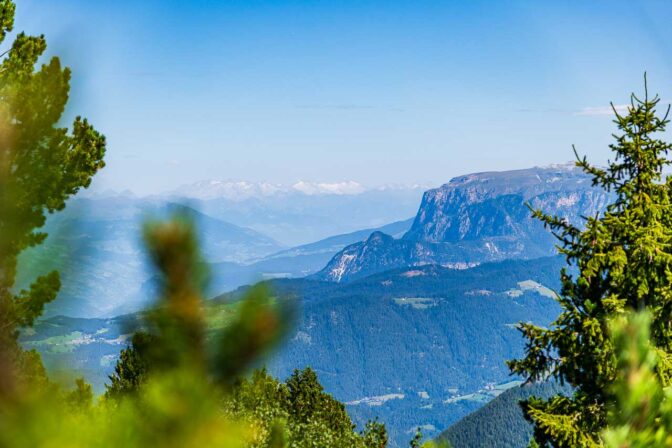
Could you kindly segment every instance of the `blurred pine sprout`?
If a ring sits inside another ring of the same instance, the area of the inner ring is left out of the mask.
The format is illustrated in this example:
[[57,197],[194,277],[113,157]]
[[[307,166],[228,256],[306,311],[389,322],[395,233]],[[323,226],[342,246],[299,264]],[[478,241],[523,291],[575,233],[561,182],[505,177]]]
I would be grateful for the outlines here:
[[[609,427],[604,431],[602,438],[607,448],[663,448],[672,446],[672,390],[668,379],[662,382],[658,372],[669,371],[670,360],[652,344],[650,337],[651,316],[645,312],[626,314],[612,321],[610,327],[615,350],[618,373],[617,379],[612,388],[612,395],[608,408],[608,417]],[[666,368],[660,369],[665,364]]]
[[108,398],[118,397],[137,390],[149,373],[188,369],[203,376],[203,379],[225,388],[231,385],[237,380],[281,339],[292,320],[291,301],[272,301],[263,285],[252,286],[244,296],[232,320],[219,330],[213,331],[208,328],[203,295],[207,282],[207,267],[201,256],[192,217],[181,211],[167,221],[148,221],[144,233],[149,257],[155,267],[160,297],[156,307],[144,313],[144,328],[134,334],[129,348],[123,351],[106,394]]

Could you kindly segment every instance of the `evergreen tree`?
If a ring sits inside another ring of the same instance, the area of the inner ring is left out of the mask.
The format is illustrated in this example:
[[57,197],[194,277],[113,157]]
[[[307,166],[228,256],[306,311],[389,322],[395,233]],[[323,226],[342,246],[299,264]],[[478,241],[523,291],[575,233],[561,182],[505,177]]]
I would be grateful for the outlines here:
[[[47,214],[63,209],[67,198],[89,185],[92,177],[104,165],[105,139],[85,119],[75,118],[71,131],[58,125],[68,99],[70,79],[70,70],[62,67],[58,58],[54,57],[36,70],[38,60],[46,48],[45,36],[30,36],[20,33],[9,48],[2,53],[4,57],[0,63],[0,396],[11,391],[19,377],[30,379],[31,374],[39,374],[39,356],[22,352],[16,343],[19,328],[30,326],[42,312],[44,305],[55,298],[60,286],[58,273],[54,272],[37,278],[27,290],[14,292],[18,256],[23,250],[42,243],[47,235],[37,230],[44,225]],[[11,0],[0,0],[0,46],[13,28],[15,7]]]
[[413,438],[410,442],[410,448],[421,448],[422,444],[423,436],[421,431],[418,427],[415,434]]
[[[320,446],[340,448],[383,448],[387,446],[388,438],[385,426],[377,421],[369,421],[359,434],[345,409],[344,405],[325,392],[313,370],[308,368],[296,371],[283,383],[272,377],[264,370],[257,370],[247,379],[241,380],[231,391],[231,396],[224,399],[224,410],[234,417],[251,420],[260,428],[258,440],[254,446],[273,448],[276,438],[283,438],[289,446],[299,448]],[[282,426],[285,431],[279,431]]]
[[363,445],[368,448],[383,448],[387,447],[389,439],[385,425],[376,418],[375,420],[367,422],[361,436],[363,440]]
[[117,399],[130,393],[136,392],[145,381],[149,372],[150,365],[148,361],[149,355],[152,345],[156,342],[154,337],[150,334],[143,331],[139,331],[133,334],[131,341],[131,345],[120,352],[115,368],[114,374],[109,377],[111,383],[106,386],[105,398]]
[[671,163],[666,157],[672,146],[658,137],[668,124],[667,113],[662,117],[657,114],[658,96],[649,99],[645,78],[645,93],[642,100],[633,94],[627,113],[620,115],[614,108],[615,122],[620,132],[610,146],[616,158],[604,168],[595,167],[577,156],[577,165],[592,177],[594,185],[612,193],[614,199],[602,216],[587,217],[585,231],[573,226],[565,220],[535,210],[534,215],[550,228],[559,240],[559,251],[566,256],[567,264],[575,269],[571,274],[566,268],[561,273],[562,287],[557,299],[564,310],[550,328],[543,328],[527,323],[519,325],[527,341],[525,358],[508,362],[512,371],[534,382],[552,376],[575,387],[573,396],[555,396],[547,400],[533,398],[522,403],[526,416],[534,423],[536,442],[541,446],[572,447],[602,445],[600,434],[607,422],[606,404],[610,398],[611,386],[617,378],[616,357],[608,331],[608,321],[629,309],[648,310],[652,317],[651,340],[663,362],[657,366],[658,380],[664,385],[669,386],[672,343],[672,327],[670,323],[672,307],[672,206],[670,202],[671,178],[663,178],[663,168]]
[[288,390],[288,397],[290,413],[293,419],[300,423],[308,423],[313,419],[317,417],[324,420],[327,425],[337,431],[352,431],[354,427],[345,410],[345,406],[324,392],[323,386],[319,382],[316,373],[309,367],[302,370],[296,369],[286,382]]
[[86,382],[82,377],[75,380],[75,389],[67,393],[66,397],[66,401],[72,411],[89,411],[93,404],[93,391],[91,385]]

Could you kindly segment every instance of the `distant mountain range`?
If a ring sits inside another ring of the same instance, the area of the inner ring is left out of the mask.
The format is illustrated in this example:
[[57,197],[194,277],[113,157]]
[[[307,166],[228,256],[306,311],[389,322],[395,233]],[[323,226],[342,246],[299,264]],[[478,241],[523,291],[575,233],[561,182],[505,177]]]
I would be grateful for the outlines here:
[[372,188],[368,188],[356,181],[328,182],[315,182],[299,181],[293,184],[289,185],[266,182],[256,182],[225,180],[205,180],[182,186],[161,196],[188,198],[201,200],[222,199],[234,201],[243,201],[249,199],[260,199],[272,197],[295,195],[320,196],[341,195],[358,195],[370,191],[424,190],[425,186],[417,184],[413,185],[393,184],[380,186]]
[[386,225],[415,215],[421,198],[428,186],[416,185],[392,184],[374,187],[366,187],[354,181],[336,182],[298,182],[292,185],[273,184],[264,182],[228,181],[210,180],[183,186],[175,190],[140,198],[131,192],[98,191],[81,193],[80,197],[102,203],[122,200],[132,203],[139,201],[158,203],[179,203],[195,209],[208,216],[240,226],[252,229],[277,241],[285,247],[304,245],[333,236]]
[[211,264],[212,282],[210,289],[214,294],[232,290],[240,286],[271,278],[289,278],[304,277],[315,273],[324,267],[327,262],[337,253],[345,247],[356,242],[365,240],[371,233],[379,231],[398,236],[402,235],[410,228],[413,219],[406,219],[377,228],[360,230],[346,234],[333,236],[316,242],[279,251],[254,262],[247,264],[225,262]]
[[[219,296],[207,304],[212,327],[222,326],[222,317],[232,310],[242,291],[219,294],[254,281],[268,279],[278,300],[295,300],[300,317],[285,346],[266,363],[274,374],[284,377],[297,367],[313,366],[326,390],[348,404],[348,410],[359,424],[377,416],[389,427],[392,447],[406,446],[418,426],[431,438],[496,396],[515,397],[520,378],[510,377],[504,361],[521,355],[524,343],[514,325],[521,320],[546,325],[560,312],[554,298],[563,259],[554,255],[554,237],[530,216],[528,204],[582,226],[583,217],[603,211],[611,197],[592,186],[588,177],[570,166],[557,166],[506,172],[480,173],[459,177],[438,188],[425,192],[418,211],[419,193],[407,190],[368,191],[349,194],[272,193],[266,198],[231,199],[220,196],[210,199],[188,200],[181,197],[162,198],[140,199],[126,196],[74,201],[59,218],[49,221],[51,235],[45,247],[27,255],[23,263],[32,273],[48,262],[60,261],[64,279],[63,297],[49,311],[78,316],[106,316],[102,320],[55,317],[40,322],[33,331],[23,335],[23,343],[42,352],[51,371],[67,364],[88,377],[100,389],[140,314],[110,315],[136,310],[154,295],[151,273],[146,269],[137,237],[142,210],[150,209],[161,215],[188,203],[201,228],[205,252],[213,261],[211,296]],[[321,234],[332,228],[351,228],[355,223],[376,222],[377,215],[389,218],[390,225],[366,225],[311,242],[287,247],[259,229],[270,228],[286,236]],[[464,420],[449,431],[448,439],[467,447],[474,439],[474,419]],[[514,447],[529,434],[529,427],[517,419],[517,429],[506,435]],[[481,414],[482,419],[508,414],[502,399]],[[495,428],[498,422],[482,421],[483,428]]]
[[378,272],[408,266],[435,264],[460,269],[471,267],[483,262],[517,258],[532,258],[551,255],[554,251],[555,238],[536,220],[531,218],[529,206],[563,218],[582,226],[582,216],[591,216],[604,209],[609,199],[606,193],[592,187],[590,179],[578,169],[565,165],[514,171],[478,173],[455,178],[441,187],[427,191],[424,195],[418,212],[410,230],[400,240],[381,233],[374,233],[365,241],[348,246],[335,256],[314,278],[337,282],[346,282]]
[[155,297],[152,275],[147,266],[141,236],[144,219],[164,218],[177,211],[187,212],[195,219],[205,257],[211,264],[212,279],[210,292],[213,296],[259,280],[280,277],[302,277],[319,271],[339,250],[352,243],[363,240],[372,232],[380,230],[397,235],[405,233],[410,227],[412,220],[408,219],[380,227],[360,230],[287,249],[275,240],[256,231],[208,216],[190,207],[156,198],[147,199],[123,195],[94,198],[81,198],[71,201],[64,211],[50,217],[45,229],[50,235],[43,245],[25,252],[20,259],[18,287],[25,287],[35,276],[56,269],[60,271],[63,285],[57,301],[47,306],[46,315],[62,314],[80,317],[96,317],[111,316],[141,309]]
[[358,194],[309,195],[301,193],[235,200],[219,197],[213,199],[169,198],[172,200],[186,204],[212,217],[253,229],[270,237],[289,247],[307,244],[336,235],[348,233],[368,228],[374,228],[414,216],[423,193],[423,188],[408,189],[368,190]]

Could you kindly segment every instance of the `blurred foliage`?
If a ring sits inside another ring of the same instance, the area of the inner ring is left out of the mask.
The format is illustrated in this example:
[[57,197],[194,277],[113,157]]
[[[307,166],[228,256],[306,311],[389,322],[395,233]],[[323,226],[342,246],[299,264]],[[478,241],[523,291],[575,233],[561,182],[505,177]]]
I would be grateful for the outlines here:
[[520,327],[527,341],[525,358],[508,362],[512,372],[533,381],[543,380],[549,375],[572,386],[575,394],[568,396],[557,395],[548,399],[532,398],[522,403],[526,416],[534,423],[536,443],[543,447],[602,446],[600,435],[607,423],[607,406],[612,386],[618,379],[617,358],[609,333],[609,321],[629,309],[649,310],[651,318],[651,342],[665,362],[657,364],[655,380],[668,387],[672,370],[672,329],[670,325],[672,302],[672,177],[663,177],[663,171],[671,162],[668,157],[672,145],[657,137],[665,131],[669,110],[662,116],[655,111],[660,101],[659,96],[649,97],[645,81],[645,95],[641,99],[633,94],[626,114],[616,114],[615,122],[621,134],[613,136],[616,141],[609,146],[616,158],[604,168],[595,167],[580,157],[576,164],[592,177],[594,185],[613,193],[614,199],[602,216],[587,217],[585,229],[579,229],[563,219],[535,210],[534,215],[553,231],[559,241],[559,250],[579,274],[575,275],[564,269],[561,274],[562,288],[557,299],[563,311],[549,329],[523,322]]
[[[45,304],[55,299],[60,287],[60,280],[57,271],[38,277],[26,290],[14,291],[18,255],[24,250],[42,243],[47,235],[37,230],[44,225],[47,214],[64,208],[66,199],[81,189],[88,187],[94,174],[104,166],[105,140],[86,120],[77,116],[71,130],[58,126],[69,96],[70,70],[62,67],[58,58],[54,57],[37,69],[38,60],[47,48],[44,36],[30,36],[19,32],[9,48],[2,53],[0,64],[0,367],[0,398],[22,392],[24,379],[30,383],[38,380],[35,375],[44,377],[37,354],[23,352],[16,343],[19,327],[29,327],[41,313]],[[13,30],[15,6],[11,0],[0,0],[0,45],[4,43],[7,34]]]
[[[65,391],[51,383],[30,383],[30,387],[0,401],[0,446],[169,446],[223,446],[227,447],[246,446],[256,432],[253,426],[240,424],[224,415],[221,405],[225,392],[207,371],[205,348],[202,336],[204,328],[200,292],[194,273],[200,263],[195,237],[189,221],[182,216],[170,221],[149,225],[146,236],[149,252],[160,274],[163,295],[155,309],[147,314],[147,327],[156,332],[151,338],[146,334],[134,337],[133,341],[138,347],[143,340],[151,361],[157,366],[148,374],[140,372],[134,392],[106,398],[94,406],[90,386],[80,379],[73,391]],[[242,314],[238,318],[242,320],[249,317]]]
[[603,433],[602,438],[607,448],[662,448],[672,446],[672,390],[669,386],[663,387],[656,372],[660,364],[670,362],[661,357],[660,351],[653,345],[649,329],[652,322],[651,314],[645,312],[622,316],[613,320],[610,325],[618,372],[615,382],[611,389],[611,398],[608,408],[608,429]]
[[451,448],[450,442],[446,440],[433,440],[427,441],[423,443],[423,436],[420,428],[417,428],[416,432],[411,440],[409,444],[410,448]]

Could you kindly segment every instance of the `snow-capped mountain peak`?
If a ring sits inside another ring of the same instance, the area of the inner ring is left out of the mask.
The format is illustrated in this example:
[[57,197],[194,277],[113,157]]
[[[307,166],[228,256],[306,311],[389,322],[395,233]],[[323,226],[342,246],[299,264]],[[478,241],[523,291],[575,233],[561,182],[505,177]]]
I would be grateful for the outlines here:
[[339,195],[352,195],[361,193],[365,191],[365,189],[360,183],[353,181],[349,181],[333,183],[315,183],[300,181],[291,186],[291,188],[296,191],[309,195],[332,194]]
[[277,195],[299,194],[311,196],[320,195],[355,195],[365,192],[366,188],[361,184],[352,180],[348,181],[330,183],[326,182],[317,182],[299,181],[291,185],[277,184],[266,182],[254,182],[231,180],[205,180],[191,184],[185,185],[169,193],[170,196],[176,196],[188,198],[205,200],[219,198],[238,201],[254,198],[265,198]]

